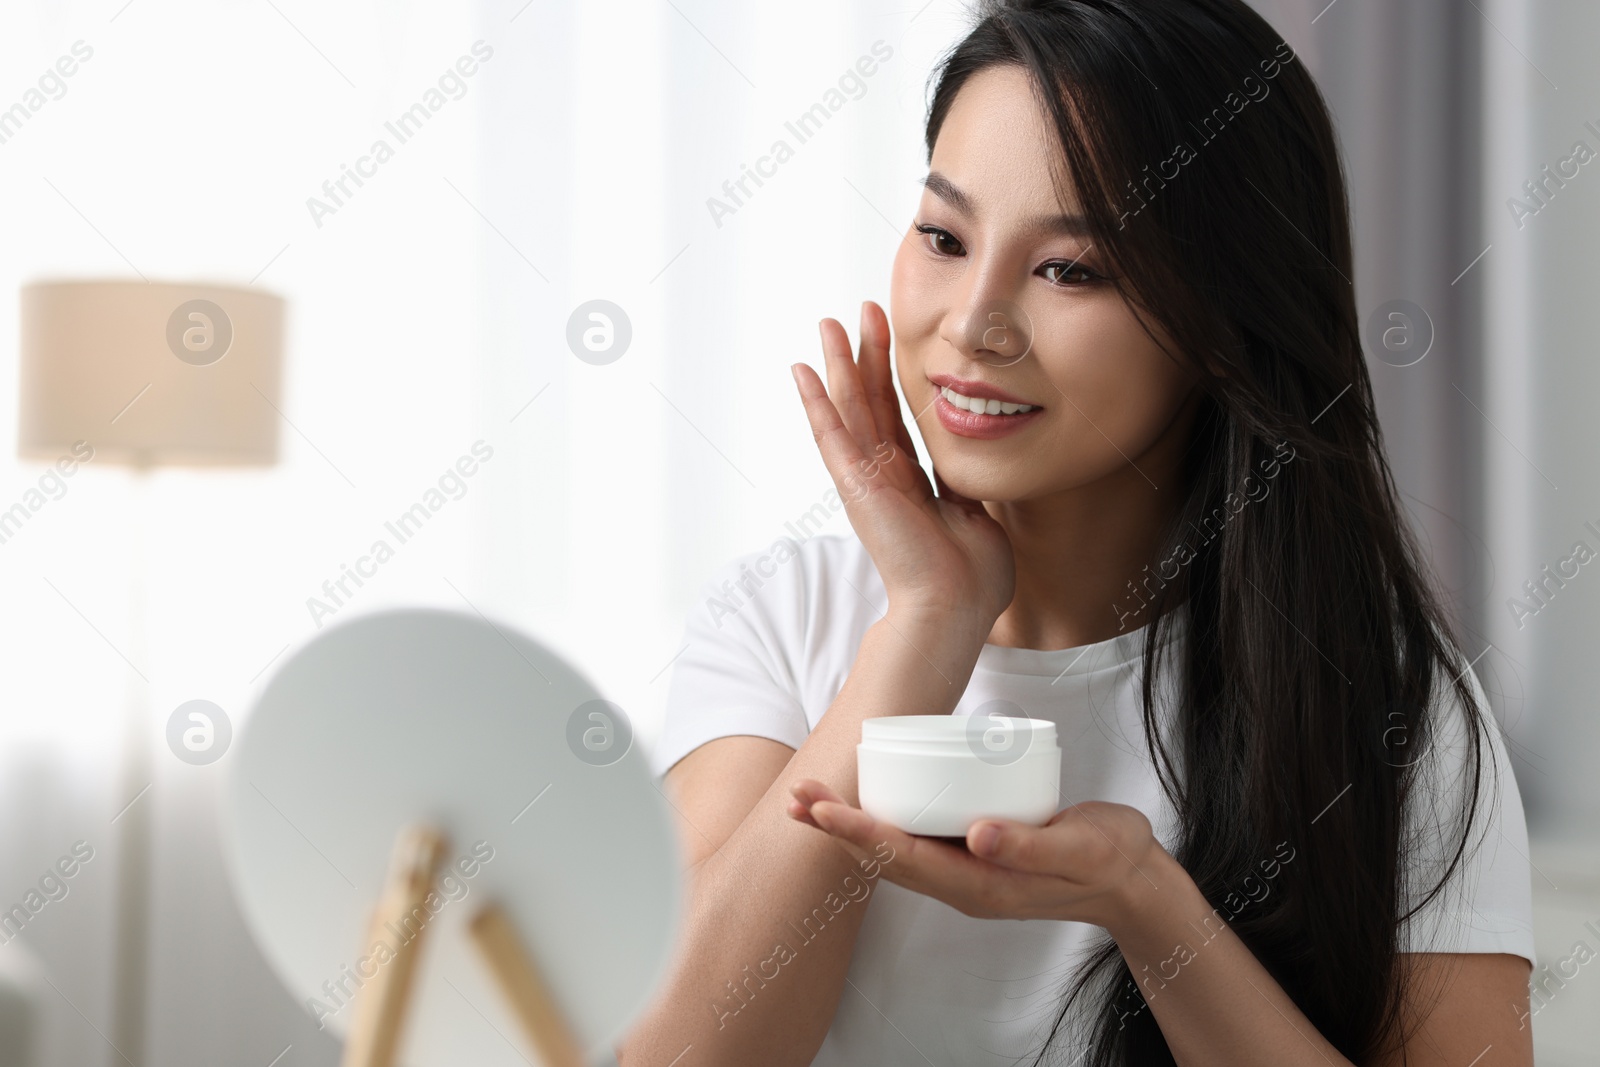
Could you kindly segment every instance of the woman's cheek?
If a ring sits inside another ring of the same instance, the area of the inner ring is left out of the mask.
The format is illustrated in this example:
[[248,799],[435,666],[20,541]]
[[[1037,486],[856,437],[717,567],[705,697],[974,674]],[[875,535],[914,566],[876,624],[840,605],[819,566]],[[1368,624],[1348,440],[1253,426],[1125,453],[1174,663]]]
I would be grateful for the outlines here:
[[1035,349],[1055,385],[1090,420],[1110,437],[1124,446],[1143,447],[1159,437],[1181,406],[1184,391],[1179,373],[1167,355],[1154,345],[1135,321],[1129,320],[1119,300],[1116,314],[1103,318],[1093,314],[1075,315],[1075,321],[1049,323],[1050,336],[1070,338],[1070,350],[1053,352]]
[[892,325],[898,333],[920,336],[928,332],[927,325],[940,289],[937,278],[930,276],[929,265],[904,242],[897,256],[891,279],[890,304],[889,311]]
[[894,336],[899,336],[903,327],[907,326],[906,317],[911,311],[917,296],[914,278],[915,268],[910,240],[903,240],[900,244],[894,259],[891,273],[890,298],[888,312]]
[[909,376],[920,380],[924,364],[939,342],[943,311],[939,296],[939,287],[916,275],[917,267],[912,267],[903,272],[897,271],[891,289],[888,312],[897,366],[901,369],[902,389],[917,390],[919,385],[904,380]]

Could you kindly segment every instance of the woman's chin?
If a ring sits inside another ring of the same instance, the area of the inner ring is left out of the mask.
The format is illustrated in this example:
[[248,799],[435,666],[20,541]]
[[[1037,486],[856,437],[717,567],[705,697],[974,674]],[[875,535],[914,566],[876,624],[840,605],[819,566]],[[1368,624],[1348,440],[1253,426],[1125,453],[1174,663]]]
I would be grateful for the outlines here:
[[973,500],[994,503],[1012,502],[1027,494],[1019,478],[1007,472],[998,472],[990,465],[959,461],[939,462],[935,460],[935,467],[943,484],[954,493]]

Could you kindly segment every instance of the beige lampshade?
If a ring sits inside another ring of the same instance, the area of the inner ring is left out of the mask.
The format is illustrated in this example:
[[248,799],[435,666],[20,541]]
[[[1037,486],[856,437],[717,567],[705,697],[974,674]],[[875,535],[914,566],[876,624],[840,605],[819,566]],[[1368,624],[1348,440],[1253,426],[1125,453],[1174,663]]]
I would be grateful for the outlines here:
[[52,281],[29,284],[21,289],[19,455],[50,460],[70,452],[80,440],[90,444],[96,461],[141,465],[271,465],[278,455],[284,300],[261,290],[227,286],[119,281]]

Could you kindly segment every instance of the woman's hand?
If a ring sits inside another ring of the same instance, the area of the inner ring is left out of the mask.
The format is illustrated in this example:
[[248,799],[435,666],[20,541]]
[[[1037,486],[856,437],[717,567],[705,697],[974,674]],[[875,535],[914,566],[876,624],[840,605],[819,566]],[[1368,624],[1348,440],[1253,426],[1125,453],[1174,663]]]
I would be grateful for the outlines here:
[[1004,530],[978,502],[954,493],[938,477],[938,495],[917,460],[914,445],[902,419],[890,364],[888,321],[881,308],[870,300],[862,305],[859,362],[851,354],[848,336],[836,319],[823,319],[820,325],[828,382],[827,388],[807,364],[791,367],[819,450],[844,504],[851,525],[871,556],[883,580],[893,611],[969,622],[986,639],[994,621],[1012,600],[1015,577],[1011,546]]
[[819,781],[803,779],[792,784],[789,815],[869,854],[886,841],[893,850],[893,859],[880,865],[884,876],[896,884],[940,900],[967,915],[984,918],[1076,920],[1100,925],[1114,933],[1138,922],[1145,911],[1163,899],[1155,895],[1165,884],[1177,889],[1187,877],[1154,837],[1149,820],[1137,809],[1116,803],[1088,802],[1063,809],[1041,828],[1007,820],[985,819],[970,827],[964,846],[944,840],[907,834],[852,806]]

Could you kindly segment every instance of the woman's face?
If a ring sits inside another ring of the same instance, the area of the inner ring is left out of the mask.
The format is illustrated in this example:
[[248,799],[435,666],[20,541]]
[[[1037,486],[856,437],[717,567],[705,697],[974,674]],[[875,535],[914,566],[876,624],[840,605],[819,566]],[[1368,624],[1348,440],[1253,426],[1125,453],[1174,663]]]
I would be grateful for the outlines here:
[[[975,73],[961,88],[938,135],[921,204],[894,261],[890,308],[900,383],[941,478],[956,492],[983,501],[1019,501],[1084,486],[1110,477],[1159,482],[1153,467],[1168,474],[1186,445],[1187,420],[1179,419],[1194,378],[1148,336],[1106,275],[1107,259],[1074,224],[1078,204],[1059,202],[1051,177],[1059,151],[1048,115],[1036,102],[1025,70],[1003,65]],[[992,400],[1034,409],[994,414]]]

